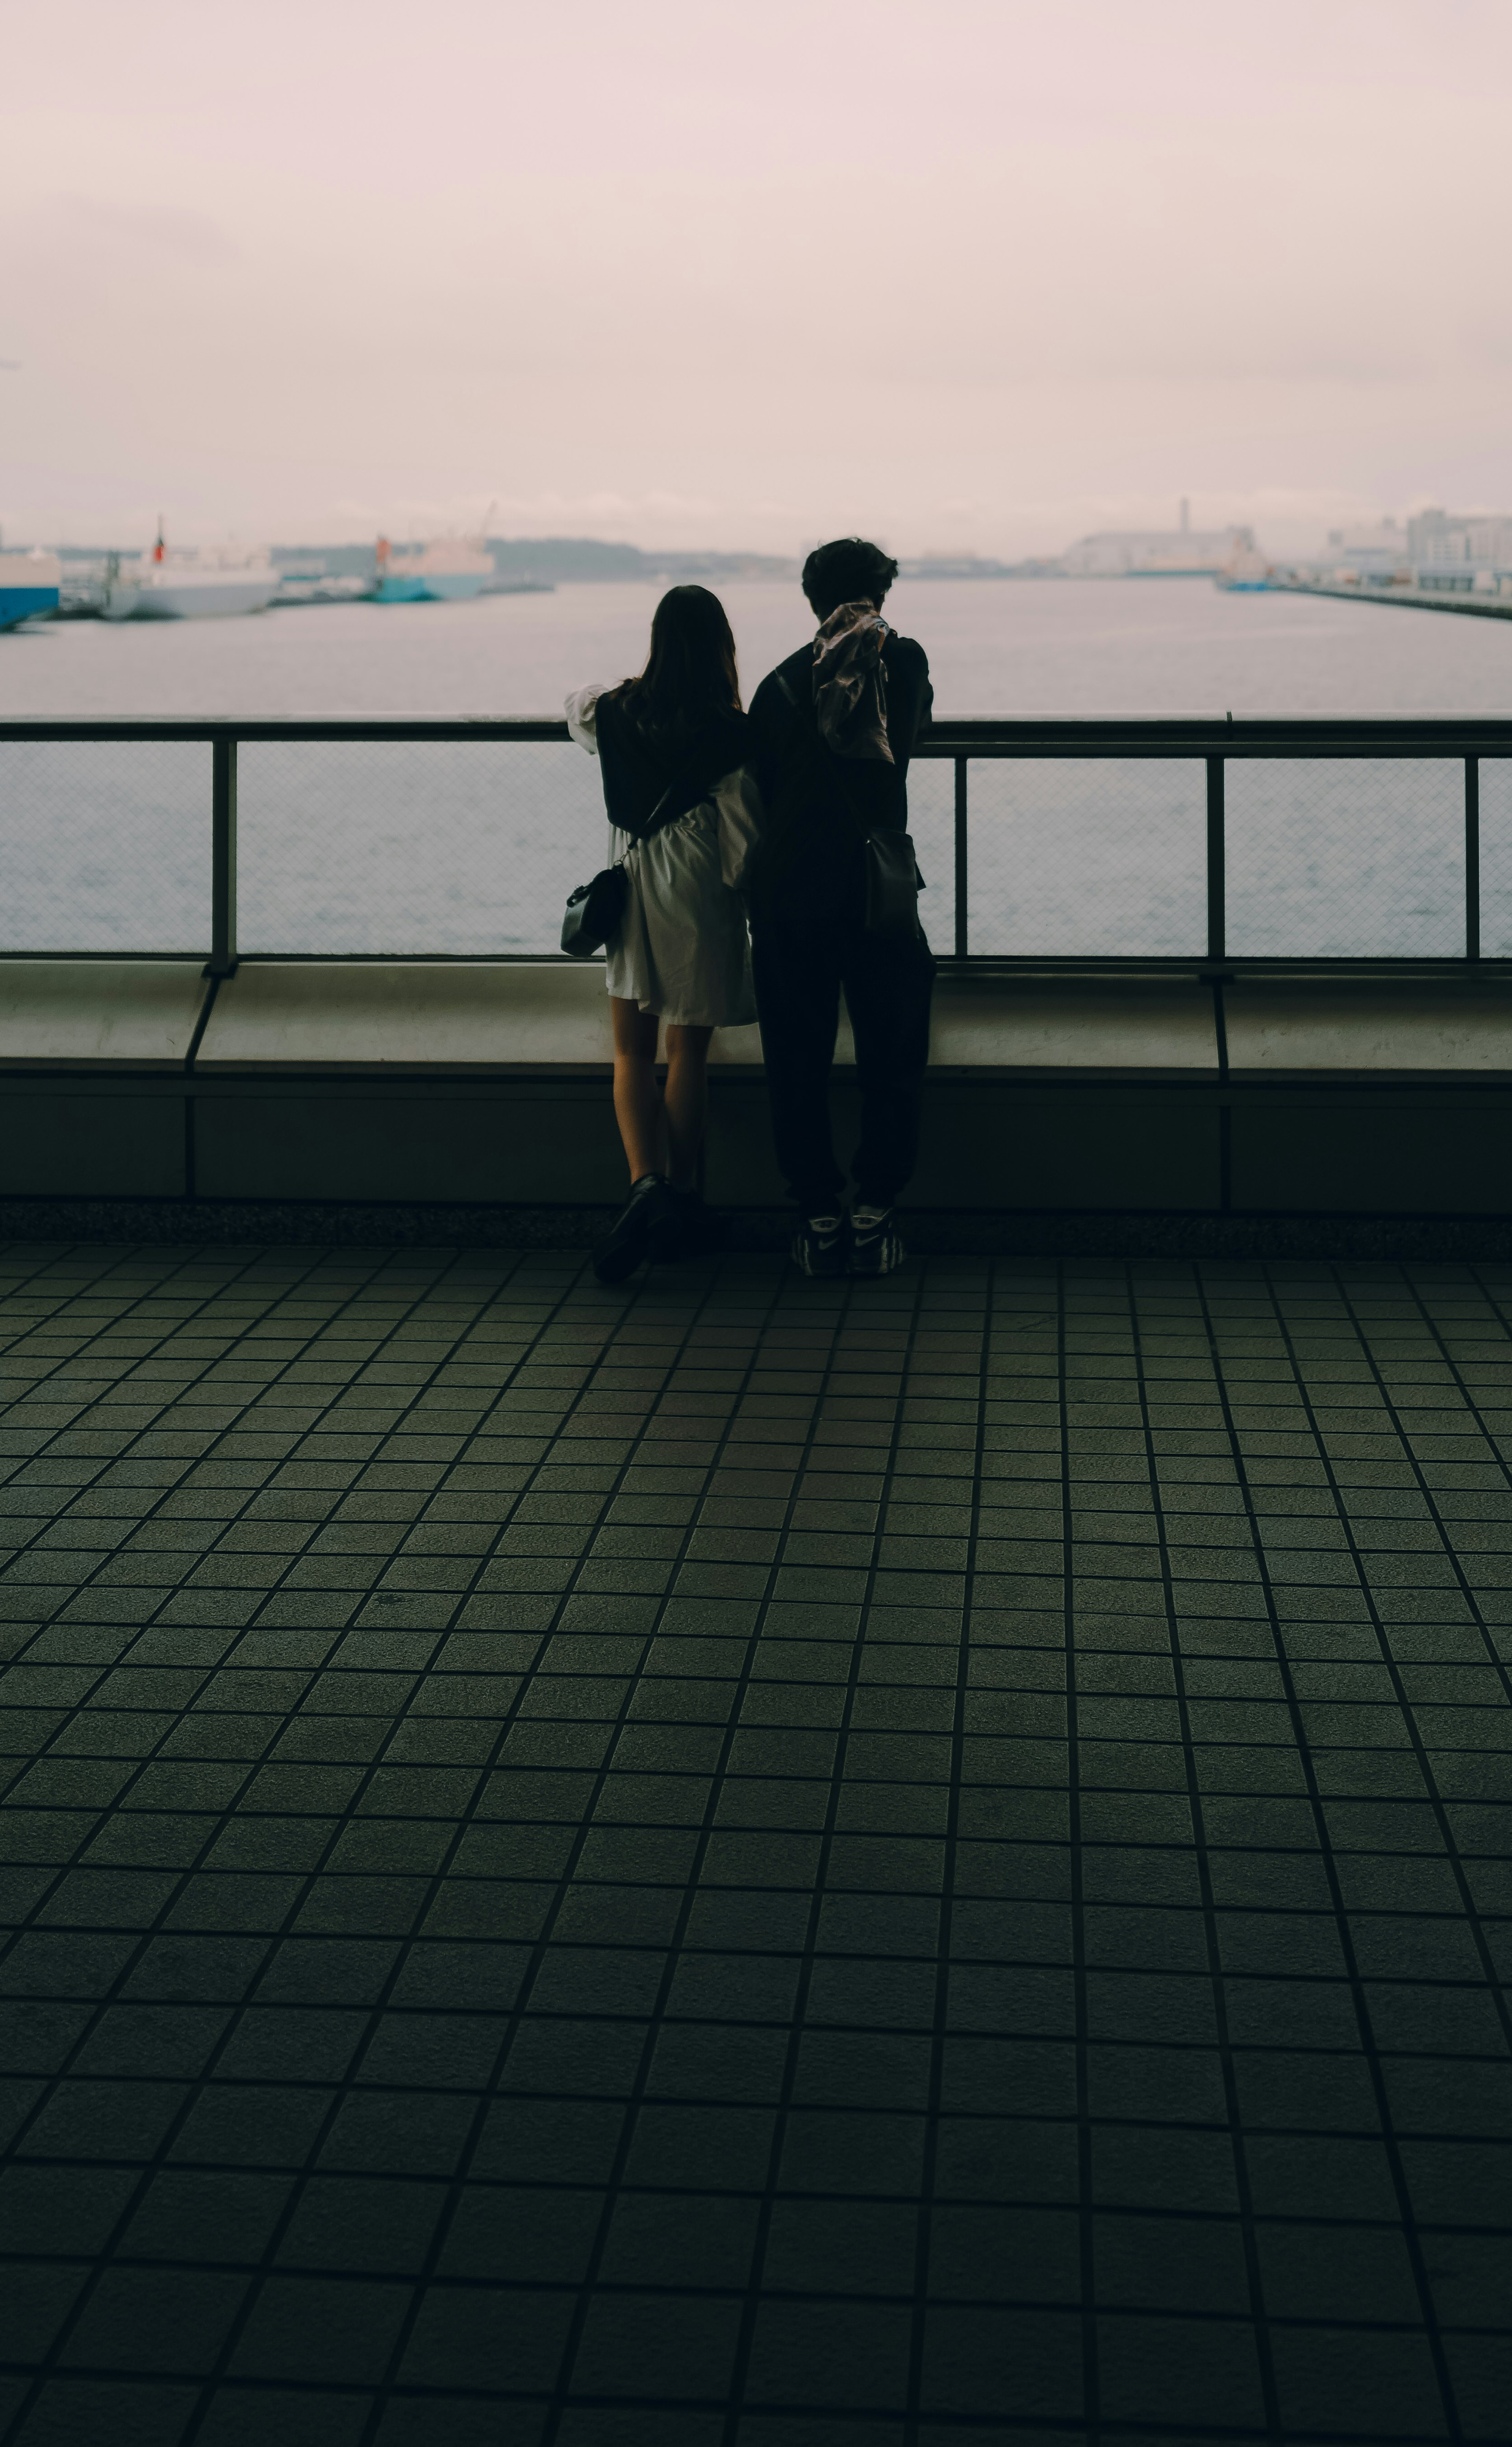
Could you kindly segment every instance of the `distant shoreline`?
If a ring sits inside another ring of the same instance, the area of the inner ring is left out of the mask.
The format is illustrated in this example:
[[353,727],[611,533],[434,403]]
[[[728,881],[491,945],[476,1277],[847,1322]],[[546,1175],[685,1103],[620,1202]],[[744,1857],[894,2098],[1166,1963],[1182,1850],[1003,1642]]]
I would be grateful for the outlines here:
[[[487,539],[501,591],[620,581],[661,585],[763,580],[795,586],[801,576],[801,559],[735,551],[657,551],[585,538]],[[1001,580],[1086,583],[1092,577],[1211,580],[1216,571],[1204,569],[1068,573],[1048,557],[1006,562],[983,556],[899,556],[899,577],[911,580]],[[274,544],[268,549],[275,569],[312,578],[370,577],[373,569],[372,543]],[[69,566],[103,563],[110,557],[135,560],[141,542],[125,545],[47,545]]]

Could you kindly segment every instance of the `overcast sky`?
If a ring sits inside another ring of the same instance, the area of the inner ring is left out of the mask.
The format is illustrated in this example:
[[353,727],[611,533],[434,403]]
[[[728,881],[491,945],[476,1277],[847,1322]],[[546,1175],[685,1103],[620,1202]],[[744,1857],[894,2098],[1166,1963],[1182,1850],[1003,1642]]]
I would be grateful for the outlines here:
[[1427,500],[1512,509],[1512,289],[1507,273],[1512,0],[0,0],[0,522],[11,540],[137,541],[161,507],[178,537],[310,540],[472,527],[791,551],[822,534],[864,527],[902,549],[1052,550],[1099,524],[1171,523],[1183,492],[1199,523],[1247,518],[1274,548],[1306,544],[1338,521]]

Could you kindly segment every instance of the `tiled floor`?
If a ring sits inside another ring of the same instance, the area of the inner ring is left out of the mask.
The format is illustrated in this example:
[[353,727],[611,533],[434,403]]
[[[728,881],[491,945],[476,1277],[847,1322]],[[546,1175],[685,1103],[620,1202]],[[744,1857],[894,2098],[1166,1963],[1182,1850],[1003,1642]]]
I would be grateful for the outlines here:
[[11,2153],[0,2183],[0,2388],[7,2437],[42,2447],[945,2447],[953,2441],[1504,2439],[1512,2436],[1512,2069],[1503,1979],[1511,1972],[1512,1275],[1457,1268],[932,1262],[875,1287],[808,1284],[751,1258],[606,1294],[575,1260],[482,1253],[10,1247],[3,1256],[6,1696],[4,2063]]

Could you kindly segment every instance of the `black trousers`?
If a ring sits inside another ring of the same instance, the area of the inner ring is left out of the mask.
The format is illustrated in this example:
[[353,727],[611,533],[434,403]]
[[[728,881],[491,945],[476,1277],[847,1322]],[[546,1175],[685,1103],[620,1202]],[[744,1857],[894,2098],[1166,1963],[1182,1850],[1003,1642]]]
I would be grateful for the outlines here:
[[856,1045],[862,1131],[852,1167],[857,1196],[869,1205],[891,1205],[916,1167],[935,964],[923,935],[900,940],[868,934],[859,919],[817,925],[807,912],[794,921],[768,915],[752,923],[753,970],[778,1163],[802,1211],[810,1215],[835,1209],[845,1177],[835,1157],[829,1106],[829,1086],[842,988]]

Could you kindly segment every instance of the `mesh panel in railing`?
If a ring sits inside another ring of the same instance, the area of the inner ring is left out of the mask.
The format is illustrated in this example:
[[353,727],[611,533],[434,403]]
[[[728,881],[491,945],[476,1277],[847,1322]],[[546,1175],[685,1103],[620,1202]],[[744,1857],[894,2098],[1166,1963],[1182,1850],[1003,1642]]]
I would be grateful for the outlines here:
[[566,895],[605,863],[607,832],[597,763],[574,744],[483,741],[260,743],[242,745],[238,761],[238,940],[247,953],[488,956],[557,952]]
[[1482,950],[1484,958],[1512,958],[1512,757],[1482,758],[1479,767],[1481,838],[1481,899]]
[[0,742],[0,952],[57,951],[206,953],[210,943],[212,749],[206,742]]
[[[565,894],[604,861],[606,835],[597,764],[566,742],[420,740],[253,743],[239,749],[238,940],[247,953],[478,957],[555,953]],[[1465,952],[1463,758],[1327,757],[1227,758],[1227,952],[1238,958],[1457,958]],[[1205,768],[1203,758],[977,758],[969,760],[970,952],[976,956],[1200,958],[1206,946]],[[204,953],[210,941],[212,749],[206,741],[0,742],[1,951]],[[954,758],[919,758],[911,774],[911,823],[928,889],[920,908],[936,951],[954,949]],[[1512,757],[1485,757],[1481,761],[1483,952],[1512,957]]]
[[951,761],[918,759],[911,764],[908,775],[909,829],[915,844],[917,862],[926,887],[919,900],[920,922],[936,956],[951,956],[954,947],[954,767]]
[[969,951],[975,955],[1067,957],[1201,956],[1206,941],[1205,768],[1198,759],[983,759],[973,760],[969,772]]
[[1464,953],[1464,761],[1408,758],[1290,759],[1229,760],[1226,768],[1227,952],[1237,958],[1453,958]]

